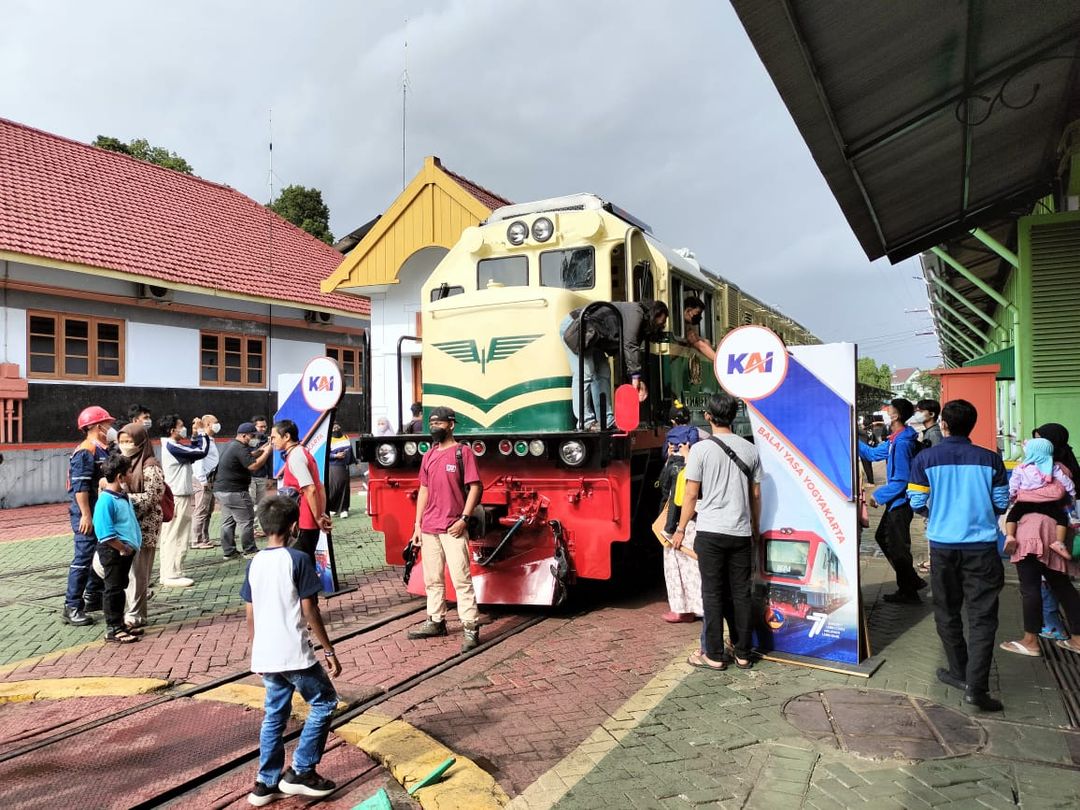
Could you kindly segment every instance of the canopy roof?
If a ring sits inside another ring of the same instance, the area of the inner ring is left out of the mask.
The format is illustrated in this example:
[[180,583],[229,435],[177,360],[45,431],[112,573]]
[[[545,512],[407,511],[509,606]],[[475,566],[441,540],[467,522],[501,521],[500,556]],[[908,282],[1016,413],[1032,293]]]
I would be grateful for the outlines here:
[[997,0],[943,4],[936,0],[799,2],[792,0],[732,0],[733,6],[868,258],[887,256],[894,263],[982,226],[992,226],[1013,211],[1028,207],[1051,190],[1057,171],[1059,140],[1066,124],[1080,115],[1080,3],[1070,0],[1043,0],[1036,4]]

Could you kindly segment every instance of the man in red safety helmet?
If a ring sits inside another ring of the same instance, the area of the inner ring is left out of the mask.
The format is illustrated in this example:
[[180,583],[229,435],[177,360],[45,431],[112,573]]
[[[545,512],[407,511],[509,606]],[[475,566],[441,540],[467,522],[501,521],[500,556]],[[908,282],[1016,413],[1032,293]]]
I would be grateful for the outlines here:
[[92,571],[92,562],[97,543],[93,527],[93,514],[102,476],[101,465],[108,455],[107,434],[115,419],[101,406],[89,406],[79,414],[77,424],[84,437],[69,459],[68,492],[70,499],[69,514],[74,537],[74,553],[70,567],[62,619],[65,623],[77,626],[91,625],[94,621],[87,613],[102,609],[103,581]]

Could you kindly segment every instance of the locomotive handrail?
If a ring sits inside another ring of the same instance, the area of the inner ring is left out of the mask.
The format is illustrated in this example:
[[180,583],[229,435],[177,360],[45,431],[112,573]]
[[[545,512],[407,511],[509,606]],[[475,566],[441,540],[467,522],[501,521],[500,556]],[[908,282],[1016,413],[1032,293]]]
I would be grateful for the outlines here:
[[362,426],[362,435],[372,435],[372,427],[371,372],[371,343],[369,329],[364,329],[362,334],[363,346],[363,365],[361,382],[365,405],[362,414],[363,421]]
[[[606,308],[614,314],[617,326],[618,342],[617,362],[616,366],[617,378],[621,381],[624,375],[623,340],[623,327],[621,315],[617,308],[610,302],[602,301],[595,301],[583,308],[579,318],[579,352],[578,357],[579,373],[578,377],[579,389],[576,393],[578,398],[578,409],[577,430],[584,430],[585,396],[584,374],[585,356],[586,348],[584,344],[587,334],[588,319]],[[594,408],[602,410],[597,419],[602,420],[602,430],[608,429],[606,413],[605,402],[594,403]]]
[[476,304],[469,304],[451,307],[446,307],[430,310],[429,314],[434,318],[449,314],[460,314],[464,312],[495,308],[504,309],[510,306],[520,306],[525,305],[536,308],[544,308],[550,305],[546,298],[535,298],[521,301],[514,301],[492,302]]
[[402,360],[402,344],[406,341],[411,341],[423,344],[420,336],[404,335],[398,338],[396,351],[397,365],[397,401],[398,419],[403,419],[403,387]]

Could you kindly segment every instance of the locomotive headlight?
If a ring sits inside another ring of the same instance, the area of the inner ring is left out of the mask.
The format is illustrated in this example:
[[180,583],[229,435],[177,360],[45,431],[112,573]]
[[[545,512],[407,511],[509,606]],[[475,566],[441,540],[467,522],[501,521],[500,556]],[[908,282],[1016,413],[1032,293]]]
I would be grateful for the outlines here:
[[515,221],[508,226],[507,234],[507,238],[511,245],[516,246],[523,244],[529,233],[529,229],[525,222],[521,221]]
[[544,454],[545,448],[544,442],[538,439],[535,439],[529,442],[528,449],[530,454],[535,457],[538,457]]
[[416,442],[410,441],[404,443],[403,448],[406,456],[412,456],[416,455],[417,451],[417,446]]
[[381,466],[388,467],[394,465],[398,458],[398,450],[394,445],[387,443],[378,445],[376,452],[376,459]]
[[586,455],[585,445],[581,442],[576,440],[570,440],[560,444],[559,453],[560,459],[569,466],[574,467],[580,466],[585,461]]
[[554,226],[552,221],[546,217],[542,217],[534,221],[531,231],[533,238],[539,242],[546,242],[551,238],[554,232]]

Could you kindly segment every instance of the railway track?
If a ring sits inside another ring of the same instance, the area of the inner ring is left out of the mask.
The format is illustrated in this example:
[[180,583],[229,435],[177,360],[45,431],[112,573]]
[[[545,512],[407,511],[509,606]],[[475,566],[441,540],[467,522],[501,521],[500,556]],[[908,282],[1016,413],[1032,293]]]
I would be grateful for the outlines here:
[[[234,671],[208,682],[162,694],[133,706],[66,728],[0,754],[0,780],[5,773],[29,774],[31,781],[36,779],[40,758],[62,758],[65,744],[77,748],[87,740],[83,735],[95,734],[94,740],[124,735],[131,724],[140,722],[140,715],[146,715],[142,722],[147,723],[151,717],[162,718],[161,709],[217,688],[241,681],[251,674],[247,669]],[[455,648],[439,661],[410,671],[390,683],[381,685],[378,694],[351,701],[335,715],[331,728],[337,729],[374,707],[468,661],[545,620],[547,615],[524,616],[490,636],[476,649],[467,653],[458,653]],[[139,791],[137,804],[128,802],[130,806],[142,808],[158,807],[167,804],[188,806],[183,799],[195,794],[212,782],[249,767],[258,759],[258,736],[244,735],[242,746],[226,745],[230,753],[212,766],[164,787],[149,797]],[[426,607],[422,603],[403,610],[398,610],[331,638],[335,646],[368,635],[390,624],[423,612]],[[353,785],[370,774],[370,769],[341,783],[335,795],[343,795]],[[45,781],[61,777],[54,765],[43,769]],[[285,736],[286,742],[294,741],[301,733],[299,727]],[[208,734],[214,734],[216,729],[206,728]]]

